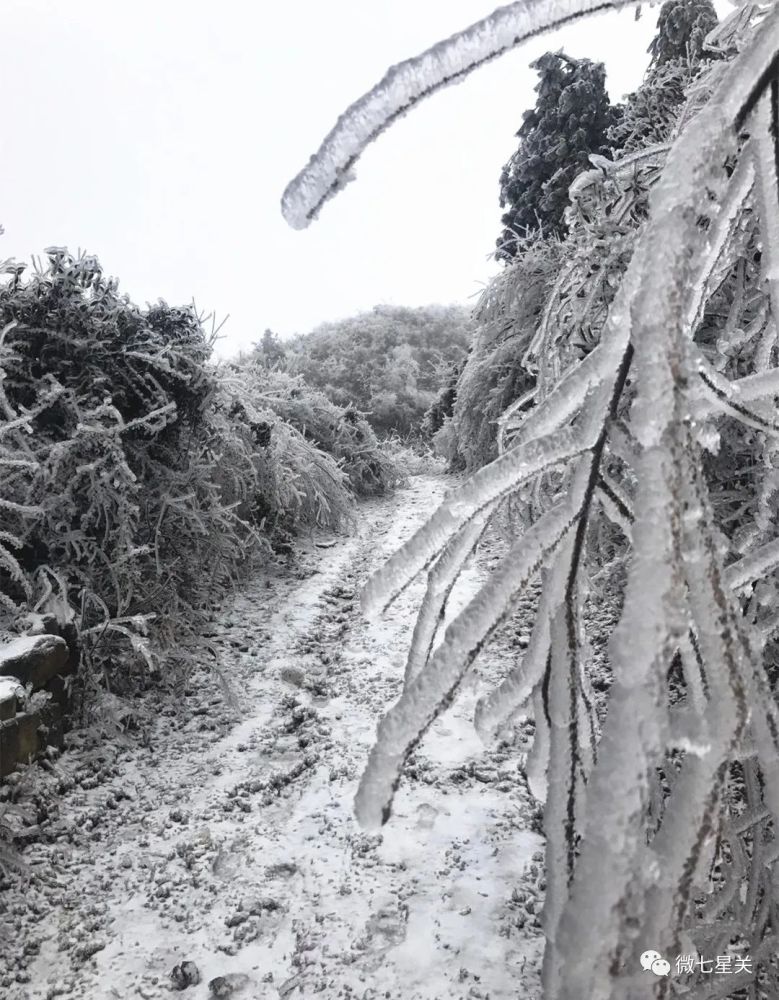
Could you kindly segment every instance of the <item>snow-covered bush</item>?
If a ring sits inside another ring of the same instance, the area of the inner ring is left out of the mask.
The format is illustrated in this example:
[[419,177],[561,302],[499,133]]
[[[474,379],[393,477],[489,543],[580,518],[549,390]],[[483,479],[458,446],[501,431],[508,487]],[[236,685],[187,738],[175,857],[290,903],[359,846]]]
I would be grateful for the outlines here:
[[23,614],[45,610],[77,623],[86,661],[110,673],[112,686],[132,686],[165,655],[166,667],[185,666],[198,645],[206,614],[228,589],[278,538],[309,524],[336,527],[348,521],[355,495],[386,489],[394,475],[392,464],[379,450],[371,430],[357,415],[339,409],[298,381],[260,368],[222,371],[210,362],[211,342],[193,308],[175,309],[162,302],[142,310],[121,295],[93,257],[72,258],[65,250],[52,247],[45,263],[25,282],[21,267],[8,263],[0,290],[0,626],[12,631]]
[[311,386],[320,389],[335,405],[360,409],[377,434],[419,435],[424,414],[432,402],[441,380],[441,370],[464,355],[472,330],[469,311],[463,307],[434,305],[414,308],[383,305],[343,320],[323,324],[307,334],[286,342],[285,367],[292,374],[300,374]]
[[[13,617],[20,609],[39,610],[58,600],[62,615],[77,614],[87,657],[93,645],[101,645],[106,663],[123,644],[153,666],[149,635],[183,650],[186,636],[197,630],[203,605],[232,578],[242,560],[249,526],[240,522],[210,475],[218,462],[204,440],[206,416],[216,384],[215,372],[206,365],[211,346],[194,311],[159,304],[142,311],[118,293],[116,282],[105,278],[95,257],[74,258],[61,248],[50,248],[47,263],[24,282],[20,268],[11,264],[0,292],[0,323],[4,328],[0,359],[0,450],[4,472],[0,492],[3,515],[1,595],[5,611]],[[241,472],[241,491],[250,492],[251,465]]]
[[536,379],[523,362],[559,266],[560,244],[557,239],[534,235],[518,243],[514,259],[485,289],[474,313],[476,331],[472,346],[458,380],[452,415],[437,434],[436,446],[455,467],[461,464],[468,470],[474,470],[492,460],[497,455],[497,421],[508,405],[533,390]]
[[357,496],[380,495],[390,490],[401,479],[401,474],[379,441],[364,415],[352,407],[336,405],[321,391],[311,387],[302,377],[277,370],[270,370],[254,363],[251,357],[227,369],[226,380],[229,385],[235,376],[251,386],[248,397],[254,405],[272,411],[277,418],[296,430],[315,446],[334,458],[347,478],[349,489]]
[[[778,996],[779,722],[775,644],[779,560],[776,401],[779,394],[776,317],[779,313],[779,8],[747,3],[709,35],[706,44],[723,57],[692,84],[668,149],[645,150],[648,159],[600,163],[571,188],[582,242],[574,237],[524,359],[537,376],[535,397],[515,399],[500,418],[497,459],[477,470],[367,584],[365,607],[382,609],[423,569],[429,578],[408,658],[404,692],[383,720],[356,798],[357,816],[369,828],[387,822],[406,758],[437,715],[449,705],[471,665],[525,590],[541,577],[542,593],[529,647],[503,683],[479,703],[475,722],[487,740],[526,705],[534,709],[537,736],[527,771],[532,789],[546,801],[547,879],[543,980],[545,1000],[739,996]],[[596,3],[521,0],[397,68],[346,113],[284,196],[283,209],[292,225],[306,225],[351,176],[362,148],[420,99],[540,31],[593,10]],[[450,588],[491,518],[509,498],[526,502],[527,518],[504,559],[470,603],[438,634]],[[648,947],[670,957],[750,956],[737,973],[714,981],[701,972],[658,979],[639,962]],[[590,599],[601,584],[593,569],[619,559],[623,573],[616,628],[591,637]],[[610,682],[603,705],[592,692],[590,638],[607,643]],[[593,262],[608,280],[593,281]]]

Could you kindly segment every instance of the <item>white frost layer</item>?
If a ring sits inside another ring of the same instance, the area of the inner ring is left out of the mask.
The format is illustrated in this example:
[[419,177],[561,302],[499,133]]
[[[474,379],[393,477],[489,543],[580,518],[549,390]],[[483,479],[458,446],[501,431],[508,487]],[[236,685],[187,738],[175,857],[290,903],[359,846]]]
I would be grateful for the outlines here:
[[12,697],[21,697],[24,693],[24,689],[20,681],[16,678],[8,676],[0,676],[0,702],[8,700]]
[[26,636],[19,637],[9,642],[0,646],[0,668],[3,663],[14,661],[32,652],[40,646],[50,646],[53,640],[64,641],[55,636],[44,634],[46,635]]

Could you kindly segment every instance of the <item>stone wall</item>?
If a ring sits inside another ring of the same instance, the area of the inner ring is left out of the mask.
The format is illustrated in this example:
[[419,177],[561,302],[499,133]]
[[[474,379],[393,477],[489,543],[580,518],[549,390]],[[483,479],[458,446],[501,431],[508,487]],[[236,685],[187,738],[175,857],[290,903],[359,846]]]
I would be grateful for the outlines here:
[[4,778],[19,765],[31,762],[49,745],[60,746],[65,731],[69,704],[69,687],[66,679],[76,668],[75,656],[66,639],[52,632],[23,636],[0,644],[0,779]]

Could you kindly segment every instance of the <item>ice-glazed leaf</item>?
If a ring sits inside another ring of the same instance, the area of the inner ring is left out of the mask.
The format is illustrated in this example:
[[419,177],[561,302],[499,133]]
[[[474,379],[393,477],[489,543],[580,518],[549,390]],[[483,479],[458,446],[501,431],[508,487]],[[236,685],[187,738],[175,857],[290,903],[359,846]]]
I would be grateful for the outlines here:
[[725,571],[725,579],[729,587],[736,590],[756,580],[764,577],[779,568],[779,538],[776,538],[746,555],[734,563],[730,564]]
[[527,649],[521,659],[494,691],[480,699],[475,710],[474,723],[478,732],[485,742],[491,739],[497,730],[525,705],[542,678],[548,660],[550,641],[550,622],[561,606],[570,569],[571,549],[570,544],[566,543],[559,547],[551,567],[544,575],[544,583]]
[[[582,996],[622,997],[641,948],[627,933],[621,916],[629,907],[636,928],[641,928],[647,904],[646,888],[656,875],[640,868],[649,772],[659,759],[667,739],[667,721],[660,710],[667,653],[677,646],[684,622],[677,570],[678,549],[673,526],[680,519],[682,500],[676,457],[684,450],[684,386],[688,377],[682,331],[698,290],[692,278],[705,273],[717,249],[700,245],[700,214],[711,214],[715,196],[723,187],[724,163],[734,151],[734,133],[748,113],[756,80],[771,66],[776,54],[778,17],[774,10],[759,29],[752,45],[729,66],[707,106],[690,122],[674,145],[660,180],[652,192],[649,221],[627,273],[641,266],[641,281],[632,312],[632,340],[635,350],[634,375],[639,386],[631,422],[641,446],[633,537],[634,548],[623,612],[612,646],[613,684],[598,759],[589,781],[581,850],[568,901],[559,922],[556,962],[562,976],[555,994],[567,1000]],[[658,947],[671,944],[669,928],[665,927]],[[618,951],[629,964],[623,972],[615,962]],[[635,997],[649,996],[653,986],[634,990]],[[694,260],[687,247],[700,247]]]
[[363,592],[363,607],[369,612],[389,603],[445,546],[468,521],[495,501],[512,492],[525,480],[541,471],[580,454],[595,442],[594,431],[588,426],[583,429],[574,428],[563,431],[550,440],[532,440],[522,447],[510,450],[477,472],[461,486],[451,491],[435,513],[370,579]]
[[282,209],[285,219],[293,228],[302,229],[317,217],[324,203],[354,179],[353,167],[365,148],[391,125],[425,98],[445,87],[462,81],[474,70],[510,50],[528,39],[592,12],[629,5],[635,0],[521,0],[497,9],[493,13],[415,57],[393,66],[373,89],[355,102],[344,112],[307,165],[288,186],[282,198]]
[[448,544],[429,572],[427,589],[417,618],[406,665],[405,678],[406,686],[414,679],[427,661],[434,642],[436,633],[443,619],[447,600],[461,569],[479,541],[494,510],[492,505],[473,518]]
[[426,665],[406,687],[398,702],[392,707],[379,724],[376,742],[372,750],[355,799],[356,816],[364,827],[374,829],[389,819],[392,800],[405,759],[438,714],[451,700],[464,674],[494,630],[511,610],[523,589],[540,570],[543,564],[572,524],[583,495],[572,490],[568,497],[541,517],[512,548],[479,592],[448,626],[443,641],[437,648]]
[[755,151],[758,168],[761,242],[762,248],[761,266],[769,291],[772,313],[775,319],[779,316],[779,80],[774,76],[757,105],[751,122],[754,132]]

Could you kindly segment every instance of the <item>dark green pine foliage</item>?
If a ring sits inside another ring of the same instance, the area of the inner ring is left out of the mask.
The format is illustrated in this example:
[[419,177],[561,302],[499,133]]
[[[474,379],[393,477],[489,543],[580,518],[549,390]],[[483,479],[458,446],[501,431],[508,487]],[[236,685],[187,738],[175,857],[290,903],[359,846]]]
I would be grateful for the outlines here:
[[513,259],[517,252],[517,241],[532,231],[540,231],[547,235],[563,235],[565,231],[563,215],[568,201],[568,189],[576,174],[589,166],[588,155],[608,153],[609,148],[605,133],[614,122],[614,114],[606,91],[604,65],[585,59],[574,59],[560,51],[545,54],[530,65],[539,72],[536,107],[524,113],[522,125],[517,133],[520,146],[503,168],[500,179],[500,206],[506,210],[502,217],[504,229],[497,243],[499,260]]
[[267,368],[273,368],[278,366],[285,360],[286,352],[283,344],[277,335],[269,329],[266,329],[260,342],[255,345],[254,359]]
[[704,39],[719,23],[711,0],[667,0],[660,10],[656,34],[648,50],[652,58],[645,79],[637,91],[627,96],[623,104],[617,106],[617,120],[609,132],[609,141],[615,153],[628,153],[647,146],[668,141],[685,101],[685,93],[707,59],[713,55],[704,51]]
[[657,67],[674,60],[688,59],[697,63],[703,56],[703,44],[706,37],[718,24],[717,14],[710,0],[668,0],[663,4],[658,17],[657,32],[648,50],[652,56],[651,68]]

